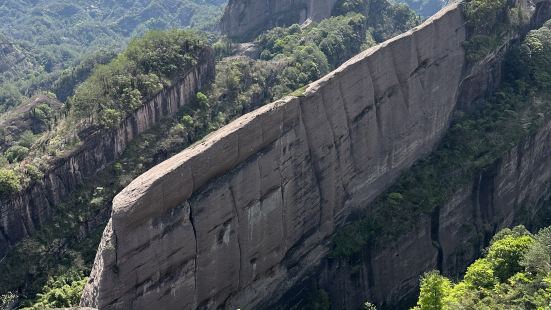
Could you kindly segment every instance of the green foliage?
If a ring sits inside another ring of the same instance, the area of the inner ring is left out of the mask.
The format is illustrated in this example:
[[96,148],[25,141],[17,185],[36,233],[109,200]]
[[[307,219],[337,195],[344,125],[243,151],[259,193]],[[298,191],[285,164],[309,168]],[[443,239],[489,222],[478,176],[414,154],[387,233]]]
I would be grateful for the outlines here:
[[44,174],[43,173],[39,168],[32,164],[28,164],[24,166],[25,172],[26,175],[33,181],[39,181],[43,178]]
[[20,162],[21,161],[26,157],[29,152],[29,148],[24,146],[19,145],[15,145],[6,150],[5,154],[4,155],[10,163]]
[[19,191],[21,189],[21,185],[19,177],[17,176],[15,172],[11,170],[1,169],[0,172],[0,198],[7,196]]
[[505,281],[518,272],[522,270],[520,263],[521,259],[533,242],[533,238],[529,235],[516,237],[514,236],[510,236],[497,241],[492,244],[487,255],[487,259],[492,265],[496,277],[501,281]]
[[36,140],[36,136],[29,130],[28,130],[24,132],[23,133],[20,137],[18,143],[19,145],[24,147],[29,148],[33,145]]
[[151,97],[172,81],[184,76],[192,66],[196,64],[200,51],[204,48],[206,43],[195,34],[189,31],[177,30],[165,31],[167,32],[150,31],[141,38],[132,40],[126,50],[110,63],[106,65],[101,65],[96,68],[90,78],[78,87],[70,102],[72,111],[77,118],[85,119],[91,121],[97,119],[100,124],[109,128],[116,127],[125,116],[142,105],[142,99]]
[[468,40],[464,45],[465,48],[467,61],[472,63],[482,59],[496,49],[502,44],[503,40],[510,31],[521,26],[525,21],[523,17],[523,12],[521,7],[505,0],[471,0],[465,3],[465,13],[466,23],[469,28],[470,34]]
[[529,67],[528,72],[530,72],[532,80],[537,83],[538,87],[545,88],[551,87],[551,73],[546,69],[551,67],[551,53],[548,52],[551,50],[551,22],[547,22],[544,26],[537,30],[531,31],[527,36],[521,50],[520,55],[523,59],[529,59],[528,63]]
[[15,106],[19,105],[22,99],[22,95],[20,93],[17,89],[15,85],[11,84],[4,84],[0,86],[0,112],[4,111],[11,107],[15,107]]
[[[0,44],[4,47],[0,53],[0,112],[7,107],[2,104],[2,91],[8,83],[13,86],[15,99],[20,98],[19,91],[28,97],[42,89],[52,89],[62,102],[70,96],[77,85],[86,79],[96,64],[105,64],[114,57],[113,52],[96,53],[98,49],[116,50],[124,47],[132,37],[140,36],[152,29],[162,30],[188,27],[204,30],[215,31],[226,1],[222,0],[140,1],[112,1],[95,5],[85,0],[68,1],[54,0],[37,0],[30,4],[24,0],[13,0],[0,4]],[[9,106],[16,105],[21,101],[9,100]]]
[[551,262],[551,228],[545,228],[535,235],[530,234],[524,227],[520,226],[512,230],[508,229],[503,230],[492,241],[488,249],[486,256],[475,261],[468,269],[463,280],[456,284],[434,272],[427,273],[421,280],[421,292],[417,309],[424,309],[419,305],[437,305],[437,307],[426,307],[425,309],[457,310],[462,309],[548,309],[551,301],[551,279],[548,266]]
[[366,17],[366,23],[376,41],[381,41],[406,31],[419,24],[420,20],[418,16],[406,4],[396,4],[390,3],[385,0],[341,0],[335,5],[334,12],[335,15],[345,15],[351,13],[359,13]]
[[487,259],[479,259],[469,266],[465,275],[464,281],[469,287],[473,287],[479,289],[491,289],[498,283],[498,279],[495,275],[494,265]]
[[84,276],[81,272],[71,271],[66,274],[54,278],[50,278],[44,287],[42,292],[37,295],[37,301],[29,307],[22,309],[31,310],[36,310],[78,306],[79,304],[81,295],[88,278]]
[[430,272],[425,274],[421,280],[421,287],[420,296],[416,307],[412,309],[419,310],[440,310],[447,309],[447,306],[450,301],[449,297],[452,286],[452,284],[450,280],[442,276],[437,272]]
[[51,107],[47,104],[42,104],[35,106],[31,111],[31,116],[45,123],[49,123],[54,113]]
[[204,93],[200,92],[199,91],[196,95],[196,99],[200,107],[208,108],[208,98]]
[[500,14],[507,4],[507,0],[469,0],[465,6],[465,12],[467,25],[473,28],[476,33],[487,33],[491,32],[498,21],[499,14]]

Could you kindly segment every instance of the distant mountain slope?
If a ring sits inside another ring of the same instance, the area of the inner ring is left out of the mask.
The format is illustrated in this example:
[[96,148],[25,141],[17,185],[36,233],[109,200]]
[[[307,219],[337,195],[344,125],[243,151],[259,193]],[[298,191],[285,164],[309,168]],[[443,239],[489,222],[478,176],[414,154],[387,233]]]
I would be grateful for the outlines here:
[[[214,30],[222,13],[226,0],[89,0],[64,1],[60,0],[11,0],[0,2],[0,35],[0,58],[0,85],[10,82],[14,83],[19,91],[28,96],[42,84],[45,79],[52,79],[48,75],[78,63],[82,56],[103,48],[114,50],[122,47],[129,38],[141,34],[149,29],[185,28],[192,27],[203,30]],[[13,45],[5,45],[9,41]]]

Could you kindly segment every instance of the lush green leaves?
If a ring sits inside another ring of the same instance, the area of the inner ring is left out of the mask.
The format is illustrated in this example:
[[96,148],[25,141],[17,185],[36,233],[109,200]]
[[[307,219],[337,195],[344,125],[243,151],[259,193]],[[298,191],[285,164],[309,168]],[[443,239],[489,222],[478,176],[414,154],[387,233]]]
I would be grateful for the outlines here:
[[452,286],[451,280],[441,276],[438,272],[430,272],[425,274],[421,280],[421,291],[417,307],[413,308],[416,310],[441,310],[445,309],[450,301],[449,297]]
[[206,43],[193,32],[180,30],[163,31],[149,31],[144,37],[132,40],[127,49],[114,60],[108,64],[98,66],[89,79],[79,86],[70,101],[73,115],[78,118],[94,122],[94,118],[98,120],[101,125],[110,128],[117,126],[126,115],[141,106],[143,100],[152,96],[174,80],[185,75],[197,62],[201,50],[205,47]]
[[523,227],[519,226],[512,230],[506,229],[500,232],[493,240],[485,257],[479,259],[469,266],[463,280],[456,284],[435,272],[428,273],[421,279],[421,292],[416,309],[440,309],[445,310],[476,309],[548,309],[551,305],[551,275],[548,267],[551,263],[551,228],[542,229],[535,237]]
[[71,307],[79,305],[82,292],[88,278],[84,276],[81,272],[71,271],[66,274],[54,278],[50,278],[44,287],[42,292],[37,295],[37,301],[32,306],[22,309],[29,310],[37,310],[57,308]]
[[18,191],[21,189],[20,180],[16,174],[12,171],[3,169],[4,170],[0,170],[0,198],[4,196],[9,195]]

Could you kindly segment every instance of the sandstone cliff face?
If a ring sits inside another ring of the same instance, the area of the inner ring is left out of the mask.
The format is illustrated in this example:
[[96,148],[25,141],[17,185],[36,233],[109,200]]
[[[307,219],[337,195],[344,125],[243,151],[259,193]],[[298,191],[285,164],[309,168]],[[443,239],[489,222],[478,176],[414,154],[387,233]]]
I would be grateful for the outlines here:
[[[325,259],[314,272],[319,285],[329,293],[335,309],[355,309],[367,300],[377,302],[381,309],[396,309],[400,303],[410,301],[417,296],[418,277],[423,272],[436,269],[440,270],[443,274],[455,277],[463,273],[469,264],[478,257],[493,235],[502,228],[529,223],[533,220],[543,202],[551,196],[551,119],[538,132],[510,150],[490,168],[474,177],[471,183],[458,190],[448,203],[430,214],[421,215],[416,219],[417,225],[397,240],[388,243],[384,246],[378,245],[365,250],[362,261],[354,265]],[[274,305],[270,304],[271,309],[291,309],[295,302],[301,299],[300,292],[306,285],[299,283],[287,295]]]
[[[319,81],[310,85],[303,96],[286,98],[246,115],[141,176],[115,198],[112,218],[104,234],[90,279],[83,296],[82,304],[103,309],[151,309],[161,305],[166,309],[266,308],[291,288],[300,286],[303,279],[318,270],[328,251],[329,238],[354,210],[366,206],[417,160],[432,150],[449,125],[450,116],[460,103],[466,105],[484,95],[492,84],[498,53],[473,67],[466,64],[462,45],[467,39],[461,4],[455,4],[446,8],[417,28],[362,53]],[[388,277],[387,281],[368,291],[378,302],[393,301],[417,286],[417,275],[445,257],[434,250],[430,217],[420,220],[420,227],[414,239],[396,243],[396,248],[382,250],[373,255],[378,280]],[[484,81],[487,87],[473,91],[465,87],[468,80]],[[395,255],[408,256],[412,252],[421,254],[411,267]]]
[[83,183],[85,179],[92,176],[119,157],[129,143],[140,134],[151,128],[165,117],[172,115],[182,106],[190,102],[198,90],[214,77],[214,59],[210,49],[205,49],[200,56],[200,63],[175,85],[161,92],[127,118],[119,128],[110,132],[103,131],[92,134],[83,141],[83,146],[64,158],[60,158],[46,174],[43,180],[32,185],[18,194],[6,200],[0,202],[0,257],[4,254],[10,247],[23,238],[31,235],[48,220],[53,208]]
[[251,39],[261,32],[276,26],[281,26],[290,25],[294,23],[302,23],[308,19],[315,21],[319,21],[330,16],[333,8],[337,0],[267,0],[263,1],[245,0],[230,0],[227,6],[221,22],[222,31],[231,38],[243,40]]

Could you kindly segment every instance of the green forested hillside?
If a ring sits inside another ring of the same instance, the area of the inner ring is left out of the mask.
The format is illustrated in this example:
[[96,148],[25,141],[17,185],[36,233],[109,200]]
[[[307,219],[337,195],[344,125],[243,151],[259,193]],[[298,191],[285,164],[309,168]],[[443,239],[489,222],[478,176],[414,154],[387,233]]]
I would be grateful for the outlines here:
[[50,0],[11,0],[0,2],[0,50],[0,78],[0,86],[10,90],[10,95],[0,91],[0,112],[19,100],[12,90],[16,89],[23,95],[29,96],[40,89],[49,89],[57,81],[62,70],[82,63],[84,58],[90,59],[98,50],[111,51],[121,49],[131,37],[142,34],[149,29],[162,29],[191,27],[203,30],[214,30],[226,0],[158,0],[148,1],[126,0],[117,1],[101,0],[82,0],[72,1]]

